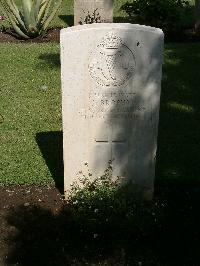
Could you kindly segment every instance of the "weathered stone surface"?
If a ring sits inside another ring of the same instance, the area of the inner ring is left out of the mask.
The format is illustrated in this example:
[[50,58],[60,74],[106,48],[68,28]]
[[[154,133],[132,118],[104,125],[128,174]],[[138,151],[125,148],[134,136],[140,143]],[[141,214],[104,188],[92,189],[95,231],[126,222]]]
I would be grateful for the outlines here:
[[70,184],[80,176],[79,172],[85,172],[85,162],[94,176],[102,175],[111,159],[113,166],[113,177],[119,176],[136,183],[149,195],[153,190],[155,171],[155,162],[157,143],[157,134],[161,85],[162,67],[163,34],[160,29],[137,25],[125,24],[92,24],[63,29],[61,33],[62,96],[64,145],[65,190],[70,189]]
[[113,22],[113,0],[74,0],[74,25],[78,25],[96,23],[109,23]]

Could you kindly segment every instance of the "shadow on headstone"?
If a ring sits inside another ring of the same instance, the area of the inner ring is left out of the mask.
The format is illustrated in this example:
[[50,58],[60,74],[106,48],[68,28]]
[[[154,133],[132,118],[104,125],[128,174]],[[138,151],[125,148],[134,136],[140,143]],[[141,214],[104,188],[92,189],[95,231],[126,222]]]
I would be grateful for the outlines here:
[[[149,94],[147,101],[145,91],[142,87],[136,94],[125,96],[116,93],[116,98],[114,98],[115,103],[109,111],[108,120],[113,118],[111,117],[118,113],[121,106],[119,108],[119,103],[126,102],[128,108],[120,111],[128,111],[128,114],[138,114],[142,113],[144,108],[146,114],[139,117],[139,122],[137,122],[137,117],[129,120],[125,119],[112,119],[112,129],[116,130],[115,139],[118,140],[122,139],[129,140],[134,140],[131,145],[127,145],[124,150],[121,143],[113,143],[116,145],[112,145],[112,154],[117,155],[113,163],[124,176],[128,176],[127,171],[131,173],[137,184],[140,184],[149,189],[153,188],[154,172],[152,165],[153,164],[149,158],[153,159],[157,138],[156,140],[158,118],[159,102],[157,102],[159,90],[156,86],[159,81],[156,79],[160,76],[155,74],[160,72],[160,63],[161,59],[158,53],[158,47],[155,43],[151,48],[150,52],[151,56],[151,66],[146,74],[142,66],[137,65],[138,73],[143,73],[143,84],[150,84],[156,87],[155,91]],[[144,38],[139,42],[138,40],[138,54],[140,51],[140,47],[145,46],[148,42],[148,37]],[[97,159],[94,165],[98,168],[99,161]],[[147,166],[149,164],[148,172],[143,171]],[[130,167],[135,164],[136,166],[136,170]],[[118,72],[116,76],[121,75]],[[142,172],[143,176],[139,173]],[[150,87],[148,87],[149,91]]]
[[36,140],[39,147],[47,165],[55,182],[56,187],[58,188],[61,193],[63,193],[64,188],[63,190],[64,184],[63,186],[64,179],[63,158],[63,148],[62,139],[63,141],[62,132],[60,131],[54,131],[50,132],[41,132],[36,134]]
[[59,18],[64,21],[67,25],[71,27],[72,26],[74,26],[74,15],[59,15]]

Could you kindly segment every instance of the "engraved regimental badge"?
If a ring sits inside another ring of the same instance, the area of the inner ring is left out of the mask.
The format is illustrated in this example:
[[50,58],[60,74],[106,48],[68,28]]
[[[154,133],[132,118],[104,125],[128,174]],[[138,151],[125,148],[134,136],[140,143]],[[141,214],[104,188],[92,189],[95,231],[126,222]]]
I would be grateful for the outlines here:
[[100,44],[98,44],[95,50],[92,54],[90,58],[89,67],[89,72],[92,79],[98,84],[105,87],[119,87],[126,84],[130,78],[134,75],[135,67],[136,66],[135,59],[133,52],[124,44],[121,38],[117,36],[112,31],[105,36]]

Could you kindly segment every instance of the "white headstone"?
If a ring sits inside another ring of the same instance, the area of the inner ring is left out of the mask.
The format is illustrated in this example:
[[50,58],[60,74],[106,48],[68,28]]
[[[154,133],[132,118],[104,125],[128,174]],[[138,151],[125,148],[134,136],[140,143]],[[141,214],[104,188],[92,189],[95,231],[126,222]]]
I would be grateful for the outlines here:
[[78,25],[96,23],[109,23],[113,22],[113,0],[74,0],[74,25]]
[[160,29],[137,25],[125,24],[92,24],[62,29],[61,35],[62,106],[63,112],[64,166],[65,190],[70,189],[70,185],[80,176],[80,171],[85,172],[85,162],[94,176],[102,175],[108,166],[108,162],[112,160],[113,168],[113,176],[119,176],[132,181],[148,193],[153,191],[153,186],[155,174],[155,163],[157,143],[157,131],[158,127],[162,69],[163,33]]

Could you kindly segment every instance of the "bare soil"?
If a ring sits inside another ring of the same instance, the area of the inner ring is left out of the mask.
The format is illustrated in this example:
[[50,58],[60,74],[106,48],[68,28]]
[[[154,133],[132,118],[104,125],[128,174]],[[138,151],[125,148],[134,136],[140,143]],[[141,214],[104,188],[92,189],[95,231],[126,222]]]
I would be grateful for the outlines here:
[[57,28],[53,29],[49,29],[44,35],[37,37],[33,39],[28,39],[26,40],[20,39],[13,35],[12,33],[7,30],[2,30],[0,33],[0,43],[6,43],[4,42],[13,43],[45,43],[52,42],[59,43],[60,39],[60,28]]
[[154,201],[150,204],[138,206],[135,215],[135,222],[132,224],[123,223],[123,214],[117,213],[113,220],[105,226],[100,224],[101,220],[85,219],[80,216],[77,217],[72,208],[67,204],[59,190],[53,186],[40,187],[38,186],[0,186],[0,265],[3,266],[38,266],[54,265],[52,266],[82,265],[135,266],[199,266],[200,258],[200,246],[199,242],[200,234],[200,216],[199,212],[200,196],[200,188],[183,188],[179,187],[173,188],[159,188],[156,192]]
[[[45,187],[27,186],[0,186],[0,265],[16,265],[14,264],[10,264],[7,260],[9,257],[9,253],[12,252],[17,244],[14,240],[19,233],[20,228],[15,224],[14,220],[19,218],[18,223],[22,222],[22,226],[28,221],[20,221],[20,219],[26,218],[22,216],[18,216],[17,211],[20,210],[26,212],[31,212],[36,208],[40,208],[55,215],[62,208],[63,204],[63,198],[59,191],[55,187],[49,186]],[[31,226],[31,222],[29,230],[27,234],[28,239],[33,233]],[[11,213],[16,213],[16,217],[14,217],[12,222],[8,217],[12,217]],[[32,222],[39,219],[39,217],[31,217],[33,218]],[[13,236],[13,243],[11,240]]]

